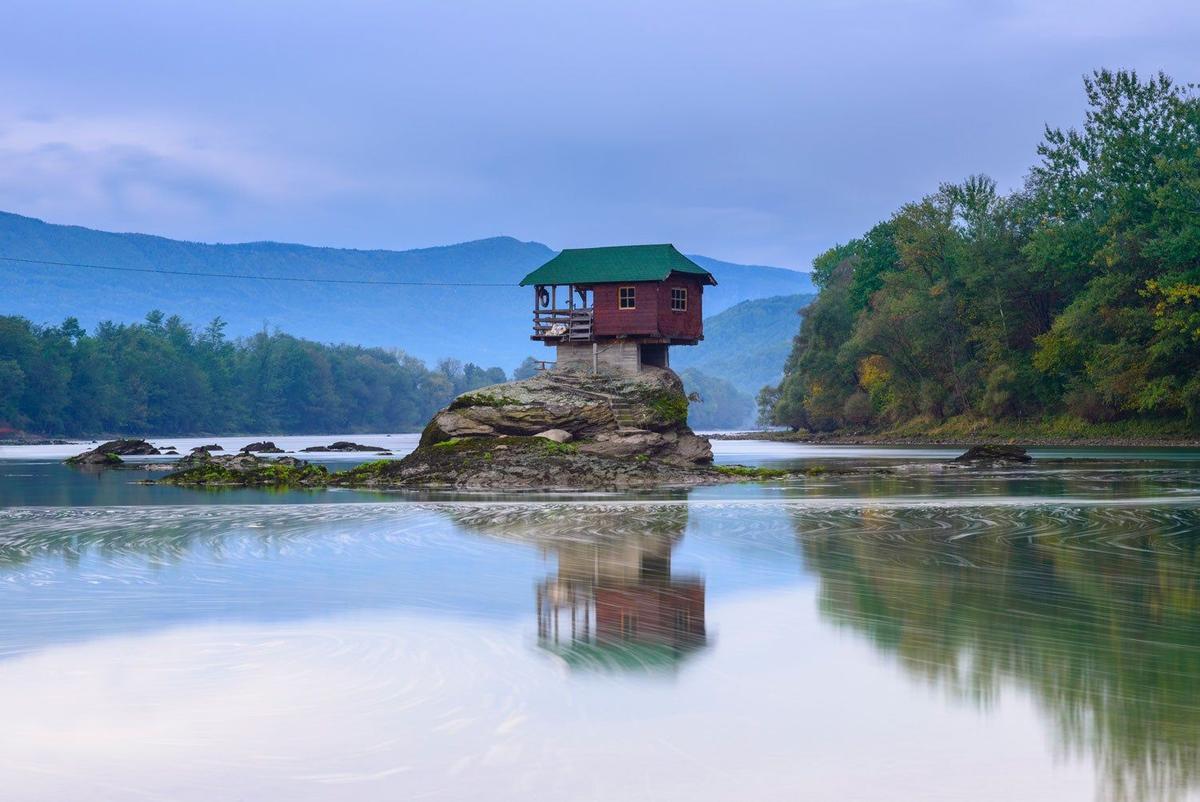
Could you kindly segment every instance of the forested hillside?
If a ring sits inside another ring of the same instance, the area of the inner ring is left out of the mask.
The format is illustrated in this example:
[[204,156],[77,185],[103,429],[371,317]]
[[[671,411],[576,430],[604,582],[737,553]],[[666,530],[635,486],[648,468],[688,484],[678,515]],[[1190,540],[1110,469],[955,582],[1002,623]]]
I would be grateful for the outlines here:
[[[513,368],[530,354],[546,359],[547,349],[529,341],[532,290],[516,286],[522,277],[555,254],[547,245],[504,237],[411,251],[355,250],[276,243],[211,244],[180,241],[142,234],[118,234],[50,223],[0,212],[0,278],[6,291],[0,294],[0,314],[20,315],[40,324],[56,324],[73,315],[90,331],[98,322],[136,323],[150,308],[177,311],[192,326],[203,326],[217,315],[226,321],[231,338],[278,328],[313,340],[399,348],[430,363],[447,356]],[[808,274],[779,268],[731,264],[694,256],[716,274],[720,284],[705,291],[705,312],[712,315],[745,299],[808,291],[812,287]],[[6,261],[11,258],[200,274],[177,275],[128,272]],[[435,283],[440,286],[375,286],[311,283],[307,279]],[[297,281],[267,281],[213,277],[221,273],[293,279]]]
[[813,262],[820,295],[809,309],[787,362],[783,383],[759,398],[768,422],[804,429],[935,427],[970,421],[1118,422],[1200,429],[1200,101],[1191,87],[1180,86],[1161,74],[1147,80],[1129,72],[1099,71],[1084,82],[1089,109],[1080,129],[1047,129],[1023,189],[1003,196],[988,177],[976,176],[908,204],[858,238],[828,251]]
[[0,435],[13,429],[51,435],[249,433],[315,433],[415,431],[421,428],[432,414],[460,392],[506,380],[504,371],[446,360],[430,371],[422,362],[398,352],[347,345],[325,345],[279,333],[260,333],[244,339],[229,340],[219,319],[198,332],[176,317],[153,312],[140,324],[103,323],[88,335],[73,318],[58,326],[42,327],[18,317],[0,317]]

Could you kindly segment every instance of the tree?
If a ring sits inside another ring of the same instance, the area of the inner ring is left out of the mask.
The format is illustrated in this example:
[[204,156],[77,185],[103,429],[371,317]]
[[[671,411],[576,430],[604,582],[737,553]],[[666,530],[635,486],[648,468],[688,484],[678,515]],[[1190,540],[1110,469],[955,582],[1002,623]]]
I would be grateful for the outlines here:
[[987,176],[975,175],[908,204],[858,238],[823,253],[812,262],[820,294],[808,311],[778,387],[760,396],[770,423],[814,429],[920,421],[933,423],[957,416],[987,418],[1071,415],[1095,421],[1129,418],[1200,421],[1200,190],[1200,104],[1191,86],[1183,88],[1161,73],[1145,81],[1135,73],[1100,70],[1083,82],[1089,106],[1081,129],[1047,129],[1038,151],[1040,159],[1022,190],[1005,197]]

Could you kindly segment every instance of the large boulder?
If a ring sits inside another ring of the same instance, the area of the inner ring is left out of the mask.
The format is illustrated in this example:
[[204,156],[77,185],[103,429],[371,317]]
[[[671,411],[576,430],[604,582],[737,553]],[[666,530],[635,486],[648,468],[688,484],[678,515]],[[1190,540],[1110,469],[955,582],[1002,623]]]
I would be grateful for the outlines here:
[[709,472],[713,454],[707,440],[694,434],[687,424],[688,401],[679,377],[668,369],[648,368],[633,376],[557,370],[464,393],[436,414],[424,430],[417,450],[391,466],[366,469],[383,471],[371,481],[396,484],[441,484],[462,487],[588,487],[691,483]]

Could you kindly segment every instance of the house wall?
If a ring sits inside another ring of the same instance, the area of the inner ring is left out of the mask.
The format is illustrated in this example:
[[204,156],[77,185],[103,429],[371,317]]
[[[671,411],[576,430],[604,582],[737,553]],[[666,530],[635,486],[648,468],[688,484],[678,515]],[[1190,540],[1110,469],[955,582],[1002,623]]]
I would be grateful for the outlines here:
[[[599,336],[634,335],[648,335],[653,336],[658,334],[658,309],[657,282],[631,282],[620,284],[602,284],[594,286],[594,335]],[[618,287],[631,286],[636,288],[636,308],[629,310],[618,309]]]
[[[702,315],[702,302],[703,284],[694,278],[678,274],[672,274],[667,280],[658,286],[658,330],[664,337],[698,339],[703,336]],[[687,290],[687,309],[681,312],[673,311],[671,307],[671,288],[682,288]]]
[[[603,284],[594,286],[594,335],[603,337],[623,335],[659,336],[683,339],[699,339],[703,334],[702,319],[702,282],[692,277],[673,273],[665,282],[634,282],[622,284]],[[631,310],[620,310],[618,290],[625,285],[636,288],[636,307]],[[671,288],[685,288],[688,292],[688,304],[686,311],[678,312],[671,310]]]

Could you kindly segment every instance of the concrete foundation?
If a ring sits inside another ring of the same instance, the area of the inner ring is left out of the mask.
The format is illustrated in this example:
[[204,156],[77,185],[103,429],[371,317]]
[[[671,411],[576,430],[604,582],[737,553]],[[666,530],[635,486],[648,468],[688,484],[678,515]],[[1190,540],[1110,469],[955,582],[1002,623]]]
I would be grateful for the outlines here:
[[614,340],[595,344],[595,356],[593,356],[593,343],[561,343],[557,345],[556,368],[562,368],[591,370],[594,362],[598,372],[638,373],[644,366],[669,367],[668,348],[667,344],[645,344],[627,340]]

